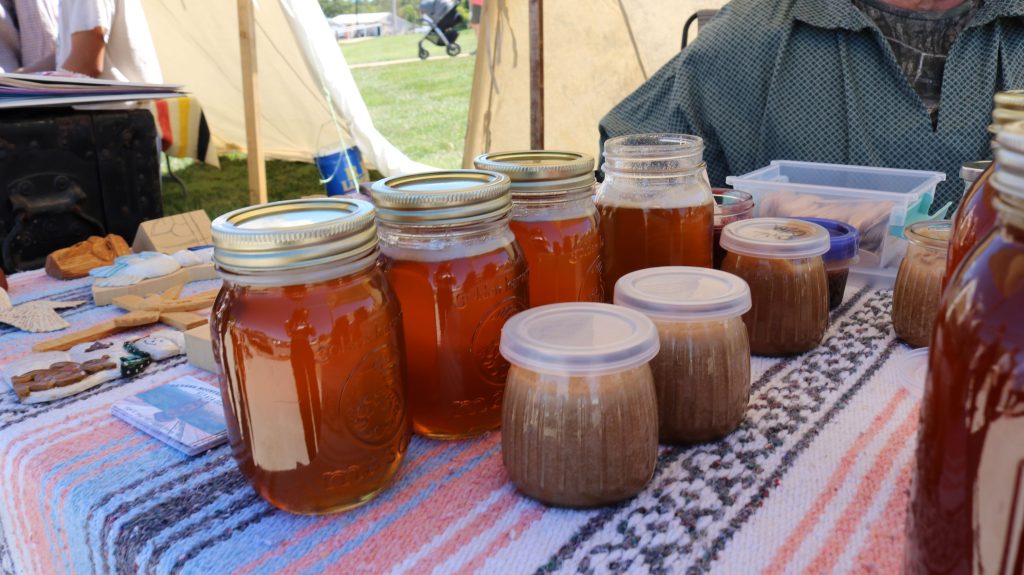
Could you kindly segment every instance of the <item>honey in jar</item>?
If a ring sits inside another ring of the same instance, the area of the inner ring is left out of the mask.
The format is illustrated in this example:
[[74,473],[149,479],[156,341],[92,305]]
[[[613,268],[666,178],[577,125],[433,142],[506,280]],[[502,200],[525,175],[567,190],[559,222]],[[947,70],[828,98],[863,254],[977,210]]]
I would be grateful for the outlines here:
[[404,456],[410,435],[399,303],[379,265],[373,207],[364,201],[344,199],[290,200],[246,208],[218,217],[213,223],[215,261],[224,281],[211,316],[211,327],[231,447],[239,468],[258,493],[274,506],[294,513],[317,514],[338,511],[366,502],[388,485]]
[[752,307],[743,317],[748,330],[751,352],[757,355],[778,356],[799,354],[815,348],[821,341],[828,327],[828,288],[826,270],[821,256],[830,249],[829,233],[823,228],[811,222],[786,218],[756,218],[728,224],[723,231],[721,243],[728,253],[722,269],[745,280],[751,291]]
[[410,404],[414,431],[424,436],[441,439],[458,439],[477,435],[500,426],[502,399],[509,365],[498,351],[501,329],[507,319],[529,306],[527,265],[519,245],[509,227],[512,206],[507,175],[474,169],[409,175],[378,181],[371,192],[376,205],[384,269],[402,305]]
[[582,301],[603,301],[601,241],[597,212],[592,198],[595,184],[593,157],[573,152],[532,150],[483,154],[475,159],[476,168],[504,173],[510,178],[513,209],[510,227],[522,250],[530,271],[529,282],[529,299],[532,307],[556,303]]
[[1024,374],[1020,368],[1024,363],[1024,123],[1009,126],[998,137],[1002,148],[996,152],[997,166],[990,182],[996,191],[997,227],[970,253],[944,294],[930,347],[928,375],[924,393],[909,508],[903,573],[907,575],[1014,574],[1024,573]]
[[750,288],[738,277],[721,271],[689,267],[662,267],[633,272],[619,279],[615,289],[615,304],[639,311],[651,319],[657,327],[661,349],[651,363],[658,400],[659,439],[666,443],[694,443],[717,439],[733,431],[744,419],[750,395],[750,352],[747,330],[741,316],[751,308]]
[[506,324],[501,337],[501,352],[511,363],[503,412],[502,441],[503,461],[510,479],[522,493],[548,504],[572,507],[590,507],[610,504],[635,496],[651,480],[657,461],[658,437],[658,412],[651,369],[647,363],[658,353],[659,339],[651,320],[633,310],[602,303],[566,303],[537,307],[516,316]]
[[892,318],[894,331],[899,338],[913,347],[924,347],[929,345],[942,293],[942,283],[952,227],[950,220],[920,221],[907,227],[904,232],[908,242],[908,248],[899,268],[893,293]]
[[[996,193],[989,183],[995,165],[989,164],[980,175],[964,196],[954,217],[953,230],[942,287],[948,286],[962,262],[974,248],[996,225],[996,212],[993,202]],[[1024,90],[998,92],[994,97],[993,121],[987,130],[995,136],[1007,125],[1024,119]],[[962,175],[977,174],[978,167],[966,167],[960,171]],[[993,148],[997,147],[996,140],[993,140]]]
[[606,300],[611,300],[616,281],[625,274],[642,269],[665,266],[685,266],[712,267],[713,255],[714,202],[703,159],[703,140],[697,136],[670,134],[644,134],[612,138],[605,143],[604,180],[596,200],[600,214],[603,238],[604,289]]

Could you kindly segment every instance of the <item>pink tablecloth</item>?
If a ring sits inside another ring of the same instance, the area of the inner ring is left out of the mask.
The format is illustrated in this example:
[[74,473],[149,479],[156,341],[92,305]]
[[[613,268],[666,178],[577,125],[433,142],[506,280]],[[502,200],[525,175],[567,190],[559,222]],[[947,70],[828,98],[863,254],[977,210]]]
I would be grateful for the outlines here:
[[[189,459],[110,416],[110,405],[117,400],[190,373],[211,383],[216,378],[174,358],[134,380],[116,380],[80,395],[46,405],[21,405],[10,390],[0,394],[0,572],[364,573],[686,572],[691,573],[897,573],[918,409],[916,397],[891,376],[893,361],[908,350],[894,340],[889,320],[890,292],[850,291],[821,348],[797,358],[755,359],[753,393],[748,416],[741,428],[724,441],[687,448],[663,447],[655,478],[641,495],[621,506],[585,511],[548,508],[520,496],[508,482],[501,463],[498,432],[470,442],[444,443],[415,439],[395,485],[370,504],[349,513],[324,517],[299,517],[276,511],[257,497],[237,471],[226,446]],[[35,271],[10,278],[15,302],[38,298],[89,299],[87,281],[57,282]],[[24,356],[32,343],[44,338],[0,326],[1,364]],[[119,312],[89,305],[62,314],[77,328],[89,326]]]

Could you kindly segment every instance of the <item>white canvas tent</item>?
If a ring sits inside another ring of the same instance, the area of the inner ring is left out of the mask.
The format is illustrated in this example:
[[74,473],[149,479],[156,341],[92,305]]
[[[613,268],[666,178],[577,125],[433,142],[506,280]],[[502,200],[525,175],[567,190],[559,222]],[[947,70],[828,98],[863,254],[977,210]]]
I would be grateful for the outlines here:
[[[430,169],[410,159],[375,130],[370,115],[317,0],[258,0],[255,5],[256,41],[261,109],[261,141],[266,157],[310,162],[319,147],[340,143],[358,146],[366,163],[387,175]],[[142,0],[142,4],[153,36],[165,81],[184,84],[197,98],[205,111],[214,142],[226,149],[244,150],[246,140],[239,35],[239,20],[236,3],[228,0]],[[331,104],[336,112],[338,130],[331,124]]]
[[[618,102],[630,93],[679,51],[683,22],[698,10],[720,8],[727,0],[547,0],[543,5],[544,147],[597,154],[599,144],[598,121]],[[488,151],[530,148],[530,53],[529,0],[486,0],[483,11],[463,163],[468,167],[477,154]],[[695,36],[696,26],[691,31],[691,38]]]

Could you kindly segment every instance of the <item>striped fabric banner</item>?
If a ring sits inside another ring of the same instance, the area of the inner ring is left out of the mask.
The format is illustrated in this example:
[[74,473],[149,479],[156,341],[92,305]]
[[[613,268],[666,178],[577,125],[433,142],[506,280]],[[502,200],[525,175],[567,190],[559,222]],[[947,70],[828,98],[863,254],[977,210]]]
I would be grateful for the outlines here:
[[[162,363],[139,379],[114,381],[74,397],[43,405],[23,406],[9,390],[0,395],[0,573],[409,573],[769,573],[898,573],[917,416],[917,398],[889,377],[893,362],[908,350],[893,339],[889,317],[891,292],[853,291],[835,315],[823,346],[796,358],[754,360],[752,401],[744,425],[724,441],[687,448],[663,447],[654,480],[640,496],[620,506],[583,511],[548,508],[519,495],[508,482],[501,461],[499,433],[460,443],[414,439],[395,484],[370,504],[348,513],[321,517],[300,517],[277,511],[261,500],[238,472],[226,446],[189,459],[109,415],[116,400],[190,374],[214,384],[214,376],[187,366],[182,357]],[[57,282],[36,271],[10,277],[13,299],[86,299],[88,280]],[[0,326],[3,364],[25,356],[33,343],[49,336],[28,334]],[[79,329],[111,317],[116,310],[87,305],[63,313]],[[210,289],[211,281],[188,289]]]

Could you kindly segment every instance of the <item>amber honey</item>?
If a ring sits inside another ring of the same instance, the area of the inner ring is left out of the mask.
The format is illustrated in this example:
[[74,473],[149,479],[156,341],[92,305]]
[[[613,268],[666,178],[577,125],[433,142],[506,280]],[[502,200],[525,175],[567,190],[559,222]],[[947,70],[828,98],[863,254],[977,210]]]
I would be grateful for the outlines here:
[[385,255],[384,268],[402,303],[405,341],[410,377],[410,405],[414,430],[421,435],[435,438],[450,439],[472,436],[500,427],[501,405],[509,365],[498,352],[501,329],[507,319],[526,308],[528,299],[526,266],[515,244],[507,243],[500,248],[465,257],[425,262]]
[[402,306],[406,356],[410,376],[409,383],[410,411],[415,432],[436,439],[462,439],[500,427],[502,402],[509,365],[499,353],[500,334],[506,320],[529,306],[527,265],[519,245],[509,228],[512,206],[507,175],[483,170],[454,170],[396,177],[376,182],[372,191],[377,207],[384,268]]
[[942,284],[943,290],[949,284],[960,265],[974,248],[996,225],[996,211],[993,205],[995,190],[989,183],[994,165],[988,168],[971,188],[957,212],[953,226]]
[[613,293],[615,282],[624,275],[631,272],[652,267],[677,266],[712,267],[713,221],[715,211],[711,202],[701,205],[676,208],[647,208],[599,204],[604,242],[603,254],[605,298],[610,299]]
[[243,473],[263,496],[277,507],[299,513],[326,513],[357,505],[373,497],[396,471],[408,445],[409,431],[405,399],[401,333],[398,304],[375,265],[356,276],[310,285],[260,288],[239,286],[226,286],[217,302],[212,327],[216,335],[216,355],[227,383],[224,406],[237,416],[228,420],[231,445]]
[[999,574],[1024,574],[1024,374],[1020,371],[1024,361],[1024,184],[1024,124],[1014,124],[998,136],[1005,148],[997,151],[998,165],[988,184],[996,187],[997,228],[968,256],[944,294],[930,344],[928,377],[922,402],[914,481],[911,490],[903,573],[911,575],[990,573]]
[[582,301],[603,301],[604,295],[602,280],[601,239],[596,213],[588,216],[551,220],[512,220],[510,227],[521,247],[530,271],[529,300],[532,307],[556,303]]
[[400,305],[379,265],[373,207],[361,200],[292,200],[251,207],[222,216],[213,222],[215,260],[225,281],[211,314],[212,341],[218,366],[230,444],[240,471],[261,496],[275,506],[294,513],[317,514],[339,511],[365,503],[389,484],[406,451],[410,433]]

